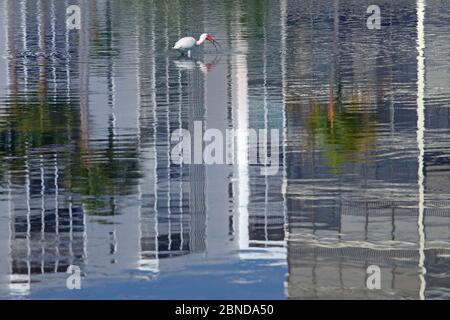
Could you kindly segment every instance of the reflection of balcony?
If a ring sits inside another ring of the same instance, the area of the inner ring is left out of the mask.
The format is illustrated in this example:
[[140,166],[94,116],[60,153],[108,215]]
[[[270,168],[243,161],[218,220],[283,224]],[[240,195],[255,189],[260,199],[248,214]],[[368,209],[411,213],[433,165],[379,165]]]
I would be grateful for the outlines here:
[[[418,246],[419,237],[417,221],[418,203],[412,200],[396,201],[388,196],[383,199],[362,201],[346,200],[328,202],[323,200],[300,202],[294,199],[287,200],[292,211],[294,207],[298,213],[289,217],[290,234],[288,252],[289,271],[288,284],[288,293],[291,298],[390,298],[397,295],[418,298],[422,286],[418,270],[421,252]],[[432,295],[435,289],[444,290],[449,287],[449,279],[440,276],[450,255],[449,231],[447,227],[450,215],[450,208],[447,201],[429,201],[424,203],[426,217],[424,225],[427,236],[426,246],[423,251],[424,259],[426,291],[427,296]],[[366,268],[371,265],[377,265],[382,269],[382,291],[371,291],[366,288]],[[309,215],[296,205],[310,203],[306,208],[313,207]],[[326,221],[336,221],[332,225]]]
[[27,294],[31,288],[33,276],[38,275],[57,273],[65,273],[70,265],[84,266],[86,256],[86,234],[85,217],[80,204],[71,197],[67,195],[60,185],[58,163],[52,163],[54,159],[46,161],[42,158],[41,162],[26,161],[24,185],[10,183],[8,187],[9,191],[10,225],[10,291],[15,294]]
[[[400,297],[419,298],[420,281],[417,267],[420,255],[417,246],[411,243],[406,245],[404,249],[397,249],[402,245],[386,242],[385,245],[358,241],[354,242],[342,241],[334,244],[314,243],[307,241],[290,241],[288,254],[289,258],[289,273],[287,284],[289,298],[297,299],[314,298],[324,299],[329,298],[333,299],[358,298],[394,298],[398,295]],[[450,248],[425,249],[427,295],[432,295],[435,289],[450,288],[449,280],[440,276],[448,260]],[[367,275],[366,270],[369,265],[378,265],[381,270],[381,290],[368,290],[366,286]]]
[[[335,246],[327,246],[323,245],[309,247],[307,242],[290,242],[289,251],[289,273],[287,283],[287,291],[289,298],[296,299],[312,298],[317,299],[330,299],[393,298],[397,295],[418,298],[420,283],[417,273],[417,267],[419,256],[417,250],[398,250],[392,249],[362,248],[363,242],[353,244],[341,242]],[[376,265],[380,267],[381,273],[381,290],[368,290],[366,286],[367,274],[367,268],[371,265]]]
[[271,177],[260,175],[260,167],[258,167],[250,177],[250,190],[251,194],[249,198],[248,211],[249,211],[248,226],[249,248],[256,248],[285,247],[285,219],[284,201],[281,193],[282,171],[280,168],[280,175],[272,176]]

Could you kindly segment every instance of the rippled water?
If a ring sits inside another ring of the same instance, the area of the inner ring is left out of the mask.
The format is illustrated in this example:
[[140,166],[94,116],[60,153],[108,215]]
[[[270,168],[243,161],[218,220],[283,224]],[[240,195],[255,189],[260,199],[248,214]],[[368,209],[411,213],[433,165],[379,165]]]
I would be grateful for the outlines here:
[[[450,294],[450,24],[450,2],[434,0],[378,1],[381,11],[381,31],[366,28],[367,8],[373,1],[282,0],[248,1],[0,0],[0,298],[270,298],[274,299],[379,298],[448,298]],[[171,161],[171,132],[181,128],[192,130],[199,120],[205,129],[280,129],[280,168],[276,175],[261,175],[261,165],[250,164],[247,155],[255,148],[244,139],[236,140],[235,161],[231,165],[175,164]],[[170,49],[179,37],[210,32],[224,47],[218,54],[210,44],[193,52],[192,58],[180,57]],[[79,4],[82,14],[81,30],[66,31],[65,12],[69,4]],[[82,271],[82,290],[67,290],[68,265],[77,265]],[[368,268],[373,265],[380,267],[381,290],[367,289]]]

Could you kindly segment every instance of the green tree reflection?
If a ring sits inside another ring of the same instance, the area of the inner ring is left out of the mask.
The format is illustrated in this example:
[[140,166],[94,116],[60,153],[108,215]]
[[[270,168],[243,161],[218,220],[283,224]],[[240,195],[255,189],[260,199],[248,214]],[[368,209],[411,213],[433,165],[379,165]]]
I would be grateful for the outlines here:
[[376,140],[376,133],[375,128],[377,117],[373,112],[368,112],[364,110],[365,103],[359,95],[354,94],[343,102],[331,102],[326,106],[322,106],[316,103],[311,103],[307,119],[307,128],[309,140],[308,143],[310,149],[316,140],[322,145],[327,162],[333,173],[337,173],[342,170],[344,164],[360,161],[367,157],[367,153],[374,148]]
[[79,194],[87,213],[94,215],[112,215],[116,213],[114,206],[111,201],[115,196],[133,194],[139,176],[137,144],[120,145],[120,158],[118,158],[116,142],[112,136],[105,147],[91,147],[82,141],[79,110],[76,106],[62,103],[47,103],[52,100],[42,92],[37,94],[37,99],[29,96],[27,102],[15,98],[10,101],[8,113],[4,118],[0,126],[0,156],[2,160],[3,180],[5,171],[9,172],[14,183],[24,184],[24,169],[28,158],[36,158],[42,154],[46,160],[56,154],[61,172],[63,187],[66,192]]

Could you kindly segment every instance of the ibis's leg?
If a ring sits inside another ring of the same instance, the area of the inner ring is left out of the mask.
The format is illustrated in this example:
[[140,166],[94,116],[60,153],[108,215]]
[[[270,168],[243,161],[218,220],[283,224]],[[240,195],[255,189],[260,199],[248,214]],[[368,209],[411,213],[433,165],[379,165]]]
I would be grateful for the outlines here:
[[190,59],[191,57],[191,50],[188,50],[187,53],[187,55]]

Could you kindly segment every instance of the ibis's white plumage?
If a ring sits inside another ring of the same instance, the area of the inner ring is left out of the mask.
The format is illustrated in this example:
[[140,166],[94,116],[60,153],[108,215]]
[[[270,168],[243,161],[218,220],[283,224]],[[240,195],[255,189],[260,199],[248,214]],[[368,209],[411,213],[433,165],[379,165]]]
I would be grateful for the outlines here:
[[177,41],[173,48],[175,50],[184,51],[188,51],[192,49],[197,45],[197,40],[192,37],[184,37]]

